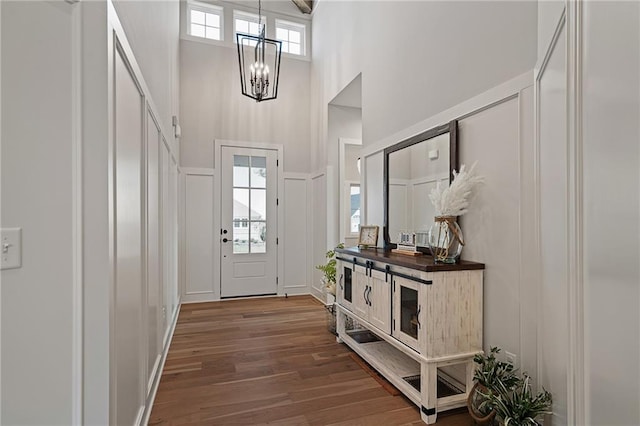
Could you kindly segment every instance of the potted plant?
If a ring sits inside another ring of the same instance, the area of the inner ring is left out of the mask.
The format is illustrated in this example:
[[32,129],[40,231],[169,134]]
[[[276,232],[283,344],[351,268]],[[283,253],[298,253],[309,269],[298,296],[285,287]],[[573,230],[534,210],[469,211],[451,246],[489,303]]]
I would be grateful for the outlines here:
[[[331,304],[335,301],[336,287],[336,268],[335,249],[327,251],[325,256],[327,260],[325,264],[317,265],[315,268],[323,272],[322,280],[324,289],[327,296],[327,304]],[[344,248],[344,244],[340,243],[336,248]]]
[[543,388],[541,392],[534,394],[531,388],[530,377],[525,373],[523,379],[519,379],[513,387],[498,380],[495,388],[487,395],[496,413],[496,417],[503,426],[536,426],[541,424],[537,420],[545,414],[551,414],[552,395]]
[[477,354],[474,358],[477,368],[474,374],[474,379],[475,383],[468,396],[467,403],[467,407],[470,415],[478,425],[488,425],[493,424],[496,414],[491,397],[493,390],[501,386],[507,388],[511,388],[516,385],[518,381],[513,364],[498,360],[496,356],[502,350],[497,347],[492,347],[488,355],[482,354]]

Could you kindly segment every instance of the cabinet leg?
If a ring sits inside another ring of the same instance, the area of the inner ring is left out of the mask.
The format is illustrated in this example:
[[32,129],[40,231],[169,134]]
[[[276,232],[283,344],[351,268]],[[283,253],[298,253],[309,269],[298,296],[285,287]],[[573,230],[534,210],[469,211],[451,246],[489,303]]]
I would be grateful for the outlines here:
[[432,424],[436,422],[437,414],[437,368],[435,363],[427,364],[423,363],[421,369],[421,398],[422,402],[421,413],[421,417],[424,422],[428,424]]
[[425,406],[421,407],[421,419],[424,423],[428,424],[432,424],[436,423],[437,415],[435,408],[431,409],[427,409]]

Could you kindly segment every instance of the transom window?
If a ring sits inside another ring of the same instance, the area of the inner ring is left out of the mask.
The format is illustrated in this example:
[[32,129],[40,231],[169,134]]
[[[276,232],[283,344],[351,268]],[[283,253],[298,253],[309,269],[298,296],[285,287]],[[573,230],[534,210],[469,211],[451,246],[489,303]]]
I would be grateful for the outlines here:
[[[234,39],[237,41],[235,34],[239,33],[248,34],[256,36],[260,35],[261,26],[259,24],[259,16],[250,13],[234,10]],[[266,30],[266,20],[264,15],[261,20],[261,24],[265,26],[265,32]],[[253,47],[257,42],[250,40],[246,42]]]
[[214,40],[223,40],[223,8],[218,6],[211,5],[195,2],[189,2],[187,5],[187,21],[188,34],[195,37],[199,37]]
[[298,55],[305,55],[304,49],[305,43],[304,39],[305,35],[305,26],[300,24],[295,23],[282,20],[276,19],[276,39],[282,42],[282,52]]

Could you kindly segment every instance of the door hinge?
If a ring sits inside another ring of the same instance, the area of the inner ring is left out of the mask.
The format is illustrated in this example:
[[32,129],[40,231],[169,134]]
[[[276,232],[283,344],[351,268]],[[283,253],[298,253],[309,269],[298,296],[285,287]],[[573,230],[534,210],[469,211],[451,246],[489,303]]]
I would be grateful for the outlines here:
[[276,277],[276,284],[280,283],[279,282],[279,277]]
[[279,239],[277,236],[276,241],[276,245],[280,244],[279,243]]
[[279,167],[279,159],[277,159],[276,162],[276,166]]
[[392,324],[392,329],[395,330],[395,319],[393,319]]
[[276,200],[276,204],[278,207],[279,203],[279,198],[277,198]]
[[395,280],[393,280],[393,292],[395,292],[396,291]]

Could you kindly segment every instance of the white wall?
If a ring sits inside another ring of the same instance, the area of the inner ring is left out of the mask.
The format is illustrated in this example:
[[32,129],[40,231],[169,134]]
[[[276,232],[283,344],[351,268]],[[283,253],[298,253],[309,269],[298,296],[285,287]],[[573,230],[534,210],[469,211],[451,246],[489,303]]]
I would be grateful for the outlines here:
[[[344,189],[344,176],[340,176],[339,153],[339,138],[362,140],[362,110],[358,108],[328,104],[328,111],[328,165],[332,167],[328,171],[328,192],[325,199],[328,218],[328,237],[326,249],[332,248],[344,240],[344,236],[340,234],[340,229],[345,226],[340,223],[341,219],[340,211],[342,207],[340,194]],[[313,253],[314,264],[322,263],[326,250],[324,250]]]
[[[164,140],[171,137],[171,129],[161,115],[108,1],[72,3],[58,2],[2,2],[2,168],[2,226],[23,227],[23,268],[2,272],[2,424],[99,424],[140,422],[158,382],[161,353],[168,348],[161,340],[172,321],[162,322],[161,305],[172,319],[177,305],[177,153]],[[159,149],[171,153],[173,168],[169,185],[160,189]],[[162,214],[173,240],[160,227],[160,199],[173,215]],[[159,244],[172,244],[171,257],[160,259]],[[123,49],[122,57],[114,52],[113,28]],[[114,209],[115,196],[109,182],[120,185],[118,209]],[[159,263],[172,266],[172,276],[161,274]],[[109,148],[118,145],[118,157],[111,157]],[[171,81],[157,82],[156,88],[171,86]],[[163,291],[161,280],[170,281],[167,292]],[[153,12],[155,4],[146,2],[145,9]],[[176,25],[173,40],[177,47],[178,33]],[[117,60],[118,67],[108,67],[111,60]]]
[[583,115],[582,119],[584,191],[584,269],[585,397],[586,421],[594,425],[621,425],[640,424],[640,268],[640,126],[640,8],[638,2],[585,2],[584,7]]
[[73,57],[74,53],[73,6],[62,2],[1,2],[2,104],[1,227],[22,227],[22,268],[1,271],[1,318],[2,424],[72,424],[75,418],[74,405],[74,373],[74,332],[80,325],[74,321],[74,286],[76,278],[74,267],[77,224],[74,220],[74,179],[78,178],[73,162],[76,144],[73,109],[74,102]]
[[[330,100],[358,74],[362,74],[362,130],[365,181],[364,196],[364,223],[383,225],[383,202],[382,149],[416,134],[459,118],[460,162],[470,164],[478,159],[480,172],[488,183],[480,190],[471,212],[461,220],[467,241],[462,258],[486,263],[484,346],[498,345],[518,356],[518,364],[535,375],[538,363],[536,338],[538,326],[536,268],[529,259],[535,252],[535,216],[531,213],[534,201],[531,185],[534,180],[533,73],[537,52],[537,2],[348,2],[324,2],[319,4],[314,16],[312,76],[312,136],[311,167],[316,170],[331,161],[331,118],[325,109]],[[406,40],[421,40],[417,50],[406,45]]]
[[[179,116],[179,42],[180,0],[115,0],[113,3],[135,56],[147,83],[158,109],[158,114],[162,121],[170,126],[173,115]],[[171,138],[173,144],[173,135],[166,135]]]
[[363,144],[367,146],[532,68],[536,57],[537,8],[535,2],[344,2],[320,2],[314,12],[312,78],[312,168],[316,171],[326,160],[327,116],[324,110],[331,99],[361,72],[362,76]]
[[231,48],[193,41],[181,40],[180,69],[182,132],[180,143],[182,167],[213,168],[213,144],[215,139],[282,144],[284,148],[284,171],[309,173],[309,62],[302,60],[283,58],[277,100],[258,103],[242,95],[240,89],[237,51]]
[[[196,235],[199,229],[208,230],[220,210],[220,203],[201,181],[197,185],[195,175],[202,173],[214,175],[214,140],[223,140],[283,145],[284,158],[280,160],[279,172],[284,176],[283,192],[280,196],[280,223],[285,225],[279,231],[280,242],[284,255],[279,263],[283,268],[279,277],[279,294],[309,293],[311,258],[306,251],[310,227],[300,221],[307,217],[307,197],[309,173],[309,119],[310,103],[309,73],[310,65],[309,58],[293,58],[283,54],[280,72],[278,98],[272,101],[257,103],[241,94],[239,78],[237,49],[233,39],[233,12],[235,8],[253,13],[258,12],[243,5],[212,1],[225,9],[224,42],[199,41],[187,35],[183,27],[180,48],[180,93],[182,136],[180,141],[181,163],[188,175],[185,185],[188,197],[185,201],[185,228],[187,232],[185,242],[186,262],[184,295],[186,301],[219,300],[220,275],[215,266],[218,254],[218,233],[214,231]],[[268,36],[273,32],[276,18],[309,24],[308,40],[310,41],[310,22],[288,15],[266,12]],[[195,213],[202,203],[211,206],[212,210]],[[201,251],[195,261],[194,251],[210,245],[210,251]],[[202,263],[207,256],[211,261],[208,267]]]

